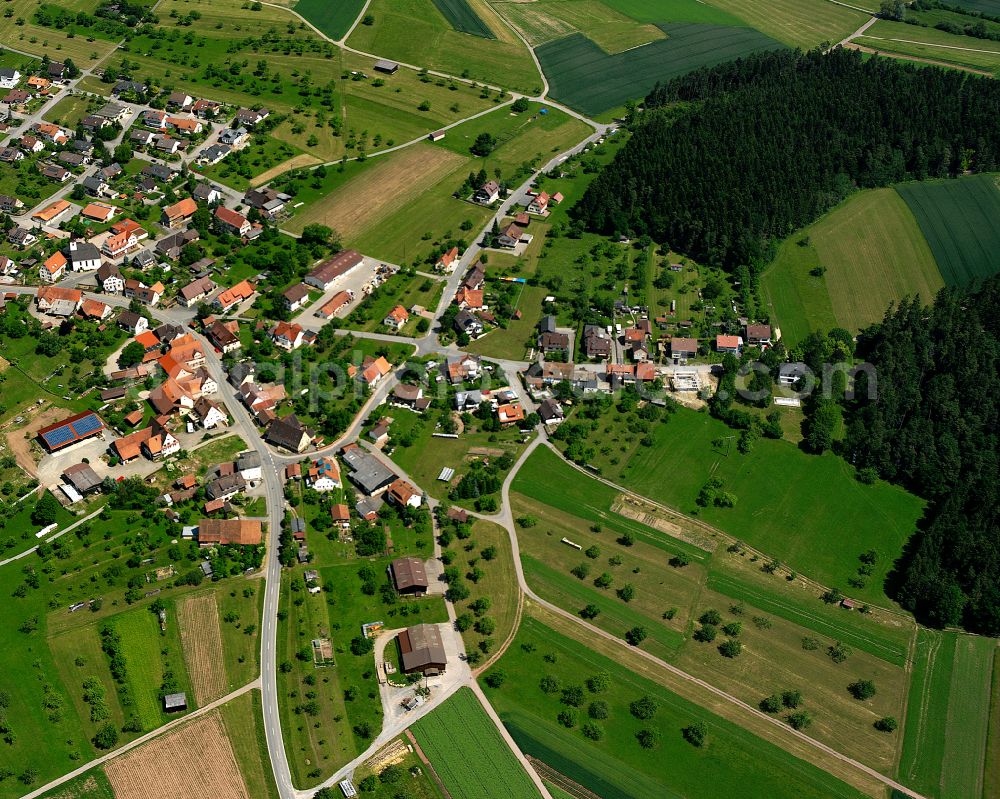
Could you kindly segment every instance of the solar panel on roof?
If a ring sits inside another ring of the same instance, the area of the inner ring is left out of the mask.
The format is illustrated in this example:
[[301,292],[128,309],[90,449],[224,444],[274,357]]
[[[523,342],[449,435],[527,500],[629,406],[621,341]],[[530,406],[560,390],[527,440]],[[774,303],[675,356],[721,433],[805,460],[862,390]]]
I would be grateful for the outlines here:
[[50,447],[54,447],[62,445],[71,440],[75,437],[73,432],[70,426],[64,426],[51,431],[43,436]]
[[79,436],[87,435],[100,429],[102,426],[100,419],[95,415],[89,415],[73,423],[72,426],[75,433]]

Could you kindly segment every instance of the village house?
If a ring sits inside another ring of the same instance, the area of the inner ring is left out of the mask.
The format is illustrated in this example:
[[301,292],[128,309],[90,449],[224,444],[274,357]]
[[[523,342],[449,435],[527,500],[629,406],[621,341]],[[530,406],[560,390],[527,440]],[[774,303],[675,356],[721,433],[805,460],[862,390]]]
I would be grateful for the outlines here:
[[79,290],[55,286],[39,287],[36,297],[36,304],[39,312],[52,316],[69,317],[76,313],[82,302],[82,294]]
[[6,68],[0,68],[0,88],[7,89],[11,89],[17,86],[21,79],[21,73],[16,69],[4,67]]
[[696,339],[690,338],[675,338],[670,339],[670,353],[672,358],[676,360],[685,360],[693,358],[697,356],[698,348],[698,343]]
[[764,324],[747,324],[745,330],[747,346],[771,346],[772,329],[770,325]]
[[468,310],[461,310],[456,316],[454,322],[455,329],[459,332],[465,334],[474,339],[481,335],[485,331],[481,320]]
[[199,120],[186,117],[168,116],[165,120],[166,126],[175,130],[183,135],[189,136],[201,133],[204,128],[203,123]]
[[208,183],[199,183],[192,192],[193,199],[206,205],[210,206],[222,200],[223,195],[215,185]]
[[98,289],[107,294],[118,294],[123,292],[124,288],[124,279],[121,274],[117,265],[110,263],[105,263],[98,269],[95,277]]
[[524,408],[519,402],[515,402],[497,406],[497,418],[502,426],[508,426],[522,422],[525,418]]
[[742,337],[734,335],[727,335],[719,334],[716,338],[716,351],[720,353],[726,353],[735,355],[739,355],[743,345],[743,341]]
[[262,526],[260,520],[238,519],[234,520],[224,519],[202,519],[198,526],[197,537],[199,545],[203,547],[215,545],[232,545],[255,546],[262,544]]
[[548,215],[548,206],[550,198],[547,192],[541,191],[534,196],[527,207],[527,213],[532,214],[546,216]]
[[287,351],[291,351],[296,349],[301,346],[304,340],[304,331],[302,327],[294,323],[282,322],[278,322],[271,331],[271,336],[272,340],[276,346]]
[[288,288],[282,293],[283,303],[288,310],[293,313],[301,308],[308,303],[310,292],[309,288],[303,283],[298,283]]
[[547,398],[540,403],[537,412],[542,422],[548,425],[555,425],[561,423],[564,419],[564,412],[559,402],[552,398]]
[[269,426],[265,438],[268,443],[301,454],[309,445],[312,436],[293,413],[288,416],[274,420]]
[[39,279],[44,283],[54,283],[61,279],[65,274],[67,268],[68,262],[65,256],[61,251],[57,251],[43,261],[39,268]]
[[275,219],[284,209],[286,202],[291,199],[287,194],[280,193],[268,187],[261,187],[254,189],[250,189],[245,193],[243,203],[257,210],[263,215],[270,219]]
[[267,108],[253,109],[240,108],[235,115],[235,121],[244,126],[253,127],[267,119],[269,116],[269,112]]
[[494,180],[489,180],[476,189],[472,196],[472,200],[477,203],[484,205],[491,205],[499,199],[500,189],[499,183]]
[[409,314],[403,306],[397,305],[391,310],[383,320],[383,325],[396,332],[400,331],[405,325],[409,318]]
[[335,460],[331,457],[322,457],[312,462],[305,477],[306,485],[318,492],[327,492],[342,488],[342,484],[340,470]]
[[453,385],[459,384],[469,380],[476,380],[480,377],[482,368],[480,357],[473,355],[463,354],[455,356],[447,356],[444,366],[444,370],[449,381]]
[[224,321],[220,320],[215,320],[205,328],[205,335],[220,352],[227,354],[241,348],[241,342],[239,334],[239,323],[235,320]]
[[361,370],[358,378],[370,388],[374,388],[383,377],[391,372],[391,364],[382,356],[375,358],[368,356],[363,360]]
[[232,152],[232,148],[227,145],[218,144],[213,144],[201,151],[198,157],[198,163],[207,166],[218,164],[223,160]]
[[[40,163],[38,166],[40,173],[45,177],[56,182],[63,183],[72,177],[72,173],[68,170],[56,164],[48,163]],[[37,214],[35,217],[42,218],[41,214]]]
[[430,405],[431,399],[423,396],[423,390],[420,386],[401,383],[395,386],[389,400],[391,404],[401,407],[408,408],[417,412],[422,412]]
[[457,246],[454,246],[440,256],[436,264],[436,268],[440,270],[449,272],[453,270],[457,264],[459,256],[459,250]]
[[140,334],[148,330],[148,320],[143,316],[131,311],[123,311],[118,317],[117,322],[118,326],[134,335]]
[[97,247],[88,242],[72,241],[69,245],[67,259],[70,267],[72,271],[80,272],[87,271],[94,271],[100,268],[102,262],[100,252]]
[[221,312],[225,313],[234,308],[246,300],[250,299],[256,292],[255,286],[247,280],[243,280],[230,288],[225,288],[218,292],[215,297],[211,300],[212,305]]
[[135,432],[114,441],[111,448],[122,463],[126,464],[138,459],[141,454],[151,460],[157,460],[174,454],[180,450],[180,443],[166,427],[166,417],[159,416],[146,428]]
[[537,344],[540,351],[546,355],[554,353],[566,353],[569,349],[569,337],[566,333],[550,332],[544,332],[538,338]]
[[225,145],[237,149],[241,149],[249,142],[250,136],[249,132],[246,127],[241,127],[223,129],[219,134],[218,140],[221,145]]
[[[34,245],[38,241],[37,237],[30,229],[14,226],[7,235],[7,240],[17,249],[22,250],[27,249]],[[41,277],[43,281],[47,281],[46,275],[42,274]]]
[[157,137],[155,144],[155,149],[169,155],[176,154],[182,147],[182,143],[177,139],[165,134]]
[[241,214],[224,207],[220,205],[215,209],[214,218],[217,229],[222,232],[241,237],[245,237],[250,234],[252,227],[251,223]]
[[163,283],[157,282],[151,286],[147,286],[138,280],[133,279],[129,279],[124,282],[123,294],[126,298],[135,299],[141,303],[151,307],[157,304],[165,290]]
[[347,308],[354,298],[354,292],[350,290],[337,292],[331,299],[315,312],[316,316],[324,319],[328,319],[338,315]]
[[398,478],[390,484],[386,493],[387,498],[395,504],[401,507],[410,507],[415,508],[420,507],[422,500],[422,496],[418,489],[407,481],[401,478]]
[[191,198],[184,198],[178,202],[165,208],[162,215],[163,223],[170,227],[175,227],[189,220],[197,210],[197,203]]
[[522,228],[512,223],[502,230],[497,239],[498,246],[510,249],[516,248],[522,242],[528,243],[531,239],[530,234],[526,234]]

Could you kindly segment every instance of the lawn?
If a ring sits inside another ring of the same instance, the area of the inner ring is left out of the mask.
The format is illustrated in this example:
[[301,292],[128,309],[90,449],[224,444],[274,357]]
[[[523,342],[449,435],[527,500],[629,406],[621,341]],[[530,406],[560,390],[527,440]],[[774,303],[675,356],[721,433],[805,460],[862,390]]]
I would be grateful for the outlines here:
[[949,180],[907,183],[899,185],[898,191],[911,210],[928,241],[946,284],[953,286],[964,286],[976,279],[991,276],[998,271],[996,254],[1000,245],[1000,193],[996,175],[985,174]]
[[294,11],[299,14],[332,39],[338,40],[344,36],[365,5],[364,0],[341,0],[337,2],[329,2],[329,0],[299,0],[294,5]]
[[[391,310],[398,305],[409,311],[415,306],[432,309],[436,308],[444,286],[442,281],[423,275],[398,272],[376,289],[356,307],[346,319],[344,326],[354,330],[384,333],[393,332],[382,323]],[[412,335],[416,333],[417,316],[411,313],[410,318],[401,330],[400,335]]]
[[94,104],[93,98],[77,95],[68,95],[61,98],[45,112],[44,119],[69,128],[75,128],[80,121],[89,113],[92,105],[98,109],[100,104]]
[[[735,15],[756,29],[790,46],[809,50],[825,43],[836,43],[855,31],[869,19],[869,15],[826,0],[709,0],[710,5]],[[652,0],[639,0],[644,6]]]
[[488,39],[477,36],[471,37],[454,29],[432,0],[372,0],[367,11],[376,18],[373,26],[358,25],[348,42],[351,47],[408,63],[532,94],[541,91],[540,77],[524,44],[508,29],[486,3],[473,3],[476,13],[499,38]]
[[996,647],[995,640],[953,633],[921,630],[919,634],[910,689],[899,779],[918,790],[947,799],[982,796],[984,762],[989,718],[993,660]]
[[523,799],[540,796],[539,792],[498,731],[470,688],[463,687],[453,696],[414,725],[412,729],[419,744],[454,799],[477,799],[487,795],[494,799]]
[[[852,797],[862,795],[816,767],[798,759],[650,681],[550,629],[530,617],[523,622],[514,644],[496,666],[507,677],[501,688],[484,690],[522,750],[607,799],[648,796],[694,799],[723,796],[797,797]],[[539,677],[553,677],[562,688],[584,685],[589,677],[604,672],[612,676],[606,689],[596,695],[584,687],[582,705],[560,724],[556,717],[567,710],[559,692],[544,693]],[[681,730],[697,722],[706,724],[706,744],[698,749],[685,741]],[[654,700],[654,716],[642,722],[630,713],[629,704],[646,695]],[[596,700],[607,705],[607,719],[597,722],[588,722],[588,704]],[[643,749],[635,736],[645,729],[654,749]],[[593,724],[592,733],[598,740],[583,735],[583,724]]]
[[[883,606],[890,604],[883,591],[883,580],[914,531],[923,509],[922,501],[902,489],[882,482],[867,487],[858,482],[850,465],[836,454],[808,455],[786,440],[761,439],[746,456],[726,443],[732,430],[706,413],[681,408],[651,429],[652,446],[643,446],[617,432],[594,443],[607,445],[591,461],[605,477],[666,505],[697,516],[823,584],[847,588],[847,581],[856,574],[859,554],[874,548],[879,556],[865,587],[850,590],[851,596]],[[699,507],[694,500],[710,478],[717,478],[736,500],[733,508]],[[551,453],[535,453],[528,465],[539,481],[545,480],[554,491],[560,491],[545,467],[555,461]]]
[[666,38],[611,56],[579,32],[536,48],[536,53],[550,85],[550,96],[583,113],[595,115],[622,105],[625,101],[641,99],[658,83],[702,67],[712,66],[754,52],[779,48],[779,42],[753,29],[697,23],[659,23]]
[[[918,294],[924,302],[930,302],[943,284],[936,260],[912,212],[894,188],[884,188],[857,193],[816,222],[786,239],[761,281],[774,315],[773,322],[780,327],[786,346],[800,342],[809,332],[840,326],[854,332],[881,320],[890,304]],[[825,270],[822,275],[810,274],[816,268]],[[996,199],[1000,209],[1000,192]]]
[[263,716],[260,691],[255,689],[232,700],[222,706],[219,711],[233,750],[240,767],[240,772],[252,797],[263,799],[272,799],[278,795],[274,780],[262,722]]
[[255,178],[281,164],[302,154],[300,150],[287,143],[265,134],[255,135],[244,149],[235,151],[218,164],[205,167],[194,166],[195,170],[206,177],[217,181],[241,192],[256,184]]
[[886,20],[879,20],[861,36],[854,40],[858,44],[873,48],[881,52],[896,53],[941,61],[982,70],[992,71],[1000,67],[1000,43],[949,33],[932,28],[927,28]]

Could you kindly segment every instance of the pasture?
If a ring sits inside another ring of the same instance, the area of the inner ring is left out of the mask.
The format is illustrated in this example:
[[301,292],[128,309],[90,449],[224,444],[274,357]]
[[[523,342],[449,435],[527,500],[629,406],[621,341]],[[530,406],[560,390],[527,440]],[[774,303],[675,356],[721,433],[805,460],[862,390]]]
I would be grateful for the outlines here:
[[204,705],[224,694],[228,685],[224,659],[219,615],[214,593],[181,599],[177,604],[177,614],[185,663],[191,678],[195,699],[199,705]]
[[464,686],[443,704],[413,725],[412,730],[419,744],[454,799],[477,799],[486,795],[496,799],[526,799],[540,795],[530,778],[507,745],[472,691]]
[[487,83],[533,94],[541,90],[540,76],[526,47],[485,2],[470,2],[476,14],[498,38],[489,40],[480,36],[470,37],[454,29],[438,9],[433,0],[372,0],[367,11],[376,18],[373,26],[359,25],[349,38],[348,45],[363,51]]
[[700,0],[600,0],[606,5],[638,21],[651,23],[662,22],[699,22],[708,24],[744,26],[746,23],[738,17]]
[[[510,2],[499,3],[495,6],[521,33],[533,47],[579,32],[595,43],[607,53],[617,53],[665,37],[664,33],[654,25],[641,23],[598,0],[542,0],[532,3]],[[654,21],[673,21],[662,17]]]
[[107,762],[105,772],[113,788],[116,799],[204,799],[207,795],[217,799],[251,799],[219,712],[214,711]]
[[[632,672],[619,661],[612,660],[528,617],[524,620],[512,646],[497,665],[508,677],[499,689],[484,689],[520,748],[606,799],[623,799],[639,796],[705,798],[722,796],[813,797],[855,797],[863,795],[819,769],[677,695],[656,682]],[[583,687],[584,697],[579,710],[572,709],[572,727],[556,719],[568,707],[561,702],[560,688]],[[706,745],[700,749],[686,743],[681,730],[698,721],[707,726]],[[629,704],[646,695],[656,703],[653,717],[642,722],[630,713]],[[586,688],[588,677],[604,672],[610,674],[610,684],[597,694]],[[595,721],[588,720],[588,704],[595,701],[607,704],[607,718]],[[641,730],[649,730],[652,750],[641,747],[636,736]],[[539,683],[542,676],[554,679],[555,692],[545,693]],[[583,724],[592,724],[596,740],[583,734]]]
[[[884,188],[857,193],[813,224],[789,237],[782,245],[776,258],[762,277],[762,285],[769,301],[775,322],[781,329],[786,345],[798,343],[810,332],[839,326],[855,332],[882,319],[890,304],[918,294],[924,302],[930,302],[943,284],[936,260],[911,210],[894,189]],[[816,267],[825,270],[819,277],[810,273]]]
[[[161,725],[163,715],[158,694],[164,675],[164,666],[161,656],[161,650],[164,646],[156,618],[147,608],[140,608],[122,614],[114,618],[113,625],[121,637],[121,648],[125,656],[128,681],[135,704],[135,710],[146,731]],[[176,626],[176,617],[169,621]]]
[[932,28],[927,28],[886,20],[879,20],[854,42],[889,54],[898,53],[984,70],[992,71],[1000,67],[1000,43],[946,32]]
[[345,35],[350,27],[361,12],[365,4],[364,0],[340,0],[333,2],[326,0],[298,0],[294,5],[294,11],[299,14],[321,31],[332,39],[339,40]]
[[897,190],[911,210],[926,238],[946,284],[950,286],[964,286],[979,278],[985,278],[997,272],[997,253],[1000,249],[1000,194],[996,175],[984,174],[949,180],[906,183],[898,186]]
[[743,20],[749,25],[767,35],[790,46],[808,50],[825,43],[836,43],[852,33],[864,24],[870,18],[868,14],[825,0],[709,0],[710,5],[727,12]]
[[657,26],[667,37],[615,55],[609,55],[583,34],[577,33],[537,47],[536,54],[550,83],[550,96],[585,114],[596,115],[622,105],[627,101],[641,99],[658,83],[702,67],[711,66],[754,52],[782,47],[777,41],[755,30],[730,26],[707,25],[699,23],[662,23]]
[[433,0],[435,6],[456,31],[492,40],[497,38],[486,23],[478,16],[467,0]]
[[989,715],[993,660],[997,643],[993,639],[920,629],[918,636],[907,709],[904,741],[900,766],[900,779],[920,791],[947,799],[982,796],[984,766]]
[[[727,443],[732,430],[707,414],[681,408],[651,428],[651,446],[643,446],[611,424],[611,430],[597,434],[593,443],[600,449],[591,460],[607,478],[684,513],[695,515],[819,582],[848,590],[847,581],[856,574],[859,554],[874,548],[879,556],[865,587],[848,589],[851,596],[876,604],[887,605],[882,582],[922,516],[923,502],[903,489],[881,482],[866,487],[856,480],[853,468],[833,452],[818,456],[804,454],[798,447],[784,440],[761,439],[746,456]],[[710,478],[717,478],[736,499],[734,508],[699,507],[695,500]],[[553,455],[535,453],[531,460],[543,463]],[[810,524],[802,525],[802,509],[808,507]],[[552,486],[551,478],[542,472],[537,478]]]

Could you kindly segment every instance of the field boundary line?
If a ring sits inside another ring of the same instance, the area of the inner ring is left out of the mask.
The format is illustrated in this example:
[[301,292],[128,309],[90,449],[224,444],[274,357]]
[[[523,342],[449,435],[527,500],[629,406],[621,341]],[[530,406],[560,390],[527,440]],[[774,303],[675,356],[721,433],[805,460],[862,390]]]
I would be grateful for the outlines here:
[[861,38],[871,39],[879,41],[887,41],[913,44],[944,49],[955,50],[967,52],[982,53],[1000,56],[1000,51],[996,51],[942,44],[890,37],[880,37],[867,34],[863,34]]
[[434,768],[432,764],[423,751],[409,727],[405,731],[405,735],[413,746],[418,758],[425,766],[438,789],[442,794],[445,799],[452,799],[449,792]]

